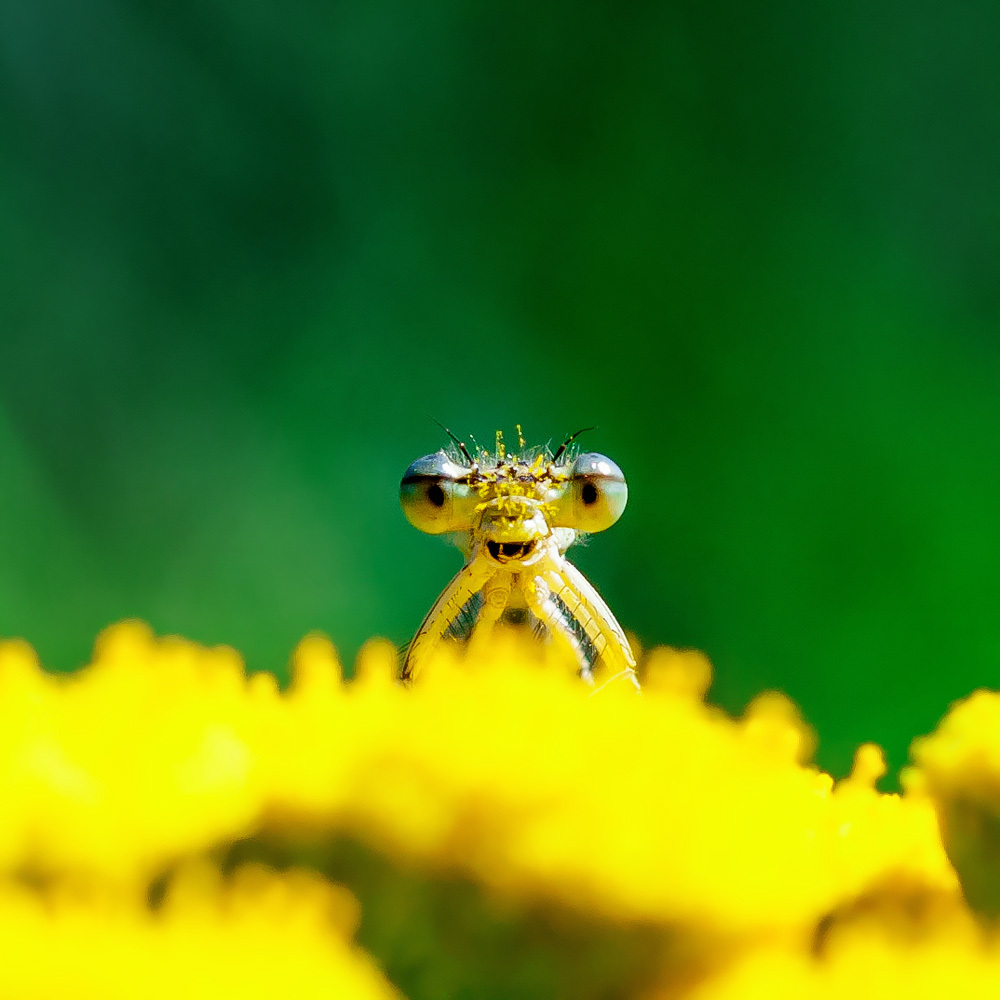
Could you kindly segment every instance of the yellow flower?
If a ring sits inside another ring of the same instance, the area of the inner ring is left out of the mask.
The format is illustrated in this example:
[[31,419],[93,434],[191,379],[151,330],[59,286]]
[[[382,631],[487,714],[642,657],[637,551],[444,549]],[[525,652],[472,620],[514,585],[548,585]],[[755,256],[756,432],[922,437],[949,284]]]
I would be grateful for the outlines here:
[[[0,995],[63,996],[72,991],[40,957],[48,950],[94,995],[169,995],[209,983],[215,995],[391,995],[373,962],[408,996],[626,996],[644,991],[671,996],[821,995],[859,979],[867,963],[890,979],[919,940],[926,972],[921,989],[947,967],[959,983],[994,975],[993,943],[984,951],[938,832],[937,812],[972,800],[981,815],[995,816],[997,705],[959,710],[918,752],[920,764],[900,796],[875,790],[885,766],[877,746],[860,747],[851,776],[837,783],[809,763],[815,736],[783,695],[763,694],[736,720],[703,702],[712,672],[703,655],[658,649],[645,659],[643,693],[615,681],[590,689],[543,647],[505,633],[464,661],[443,650],[410,689],[395,685],[395,650],[377,641],[361,652],[355,680],[346,683],[331,643],[314,635],[298,647],[287,692],[268,675],[246,676],[237,653],[154,636],[144,626],[128,622],[100,636],[92,665],[70,678],[47,675],[22,642],[0,645],[0,932],[16,944],[19,959],[0,972]],[[349,944],[353,896],[361,903],[358,940],[371,959]],[[992,846],[991,833],[974,841],[980,851]]]
[[249,997],[270,1000],[280,995],[301,998],[349,997],[353,1000],[391,1000],[398,995],[369,960],[346,940],[353,930],[355,903],[350,895],[309,872],[292,872],[279,876],[249,865],[223,881],[212,867],[194,865],[180,874],[171,884],[163,902],[153,911],[141,900],[125,899],[70,882],[35,891],[9,882],[0,884],[0,938],[3,942],[3,960],[0,964],[0,997],[89,997],[155,1000],[178,997],[189,998]]
[[992,917],[1000,916],[1000,693],[989,691],[979,691],[955,705],[932,736],[915,741],[912,753],[918,765],[909,775],[909,781],[920,784],[931,792],[937,805],[942,834],[950,856],[961,878],[966,897],[979,911]]

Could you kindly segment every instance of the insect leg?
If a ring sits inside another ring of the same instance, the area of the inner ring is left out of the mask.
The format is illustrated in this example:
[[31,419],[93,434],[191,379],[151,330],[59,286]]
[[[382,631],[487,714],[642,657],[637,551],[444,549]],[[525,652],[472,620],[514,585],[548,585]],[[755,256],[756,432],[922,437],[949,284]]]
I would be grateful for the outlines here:
[[565,650],[578,665],[581,677],[588,681],[592,680],[592,668],[599,654],[587,636],[581,632],[557,599],[554,599],[551,589],[542,575],[536,575],[524,588],[525,599],[531,611],[555,642]]
[[473,656],[487,643],[492,635],[494,625],[499,621],[509,602],[511,593],[511,581],[509,573],[499,571],[484,587],[482,593],[484,599],[481,612],[470,639],[470,652]]

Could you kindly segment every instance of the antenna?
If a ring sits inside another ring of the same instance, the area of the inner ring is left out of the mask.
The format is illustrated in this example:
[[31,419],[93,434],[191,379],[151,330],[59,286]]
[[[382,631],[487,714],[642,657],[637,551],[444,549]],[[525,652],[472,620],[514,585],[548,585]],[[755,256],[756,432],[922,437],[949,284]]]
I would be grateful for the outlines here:
[[580,435],[585,432],[598,429],[596,426],[582,428],[569,435],[566,439],[560,446],[554,455],[552,460],[553,464],[559,461],[570,444]]
[[440,421],[435,418],[431,414],[427,414],[438,426],[442,428],[459,449],[461,453],[470,466],[476,466],[475,461],[469,453],[464,442],[459,439],[455,434]]

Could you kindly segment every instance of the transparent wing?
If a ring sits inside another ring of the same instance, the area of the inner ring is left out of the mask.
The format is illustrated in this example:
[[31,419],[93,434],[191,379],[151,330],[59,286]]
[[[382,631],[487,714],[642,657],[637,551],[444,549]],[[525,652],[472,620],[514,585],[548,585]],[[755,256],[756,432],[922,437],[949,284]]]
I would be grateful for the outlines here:
[[564,558],[547,560],[535,577],[535,585],[525,592],[534,615],[561,640],[569,644],[579,659],[582,674],[588,677],[599,657],[603,659],[612,674],[635,669],[635,660],[624,632],[605,602],[581,572]]
[[409,645],[401,671],[401,679],[408,682],[418,673],[423,663],[436,646],[444,639],[464,640],[469,638],[480,618],[485,601],[482,589],[496,570],[482,560],[473,560],[459,571],[441,594],[424,619]]

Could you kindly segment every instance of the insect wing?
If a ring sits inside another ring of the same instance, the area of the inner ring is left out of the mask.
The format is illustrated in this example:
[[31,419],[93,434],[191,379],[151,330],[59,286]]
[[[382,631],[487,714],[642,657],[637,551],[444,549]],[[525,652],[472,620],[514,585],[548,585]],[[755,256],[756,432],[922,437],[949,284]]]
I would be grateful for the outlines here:
[[552,562],[542,575],[548,591],[548,598],[544,605],[544,618],[548,626],[557,630],[577,651],[588,673],[600,656],[613,674],[634,669],[636,663],[626,636],[610,609],[593,586],[576,567],[566,559],[560,559],[558,563]]
[[495,570],[481,561],[475,560],[458,572],[438,598],[424,619],[408,648],[400,678],[405,681],[411,680],[419,671],[424,661],[442,640],[449,639],[463,640],[469,638],[479,619],[484,602],[483,587]]

